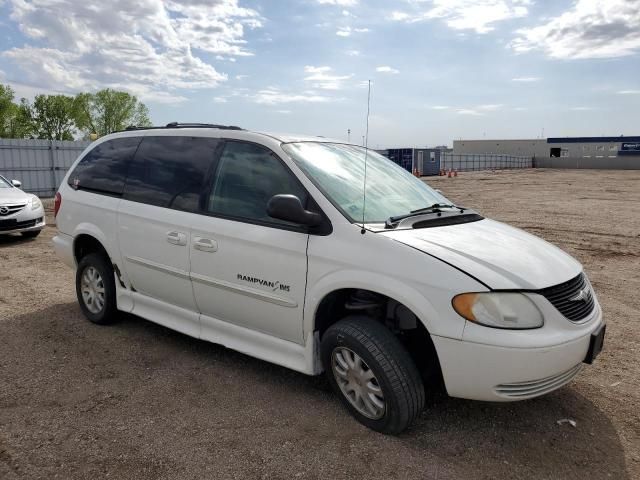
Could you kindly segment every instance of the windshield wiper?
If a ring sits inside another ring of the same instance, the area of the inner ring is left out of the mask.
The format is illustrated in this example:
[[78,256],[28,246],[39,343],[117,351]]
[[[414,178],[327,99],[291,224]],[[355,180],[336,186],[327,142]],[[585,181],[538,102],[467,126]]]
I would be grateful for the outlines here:
[[428,213],[441,213],[443,208],[448,208],[459,209],[462,214],[466,208],[450,204],[435,203],[430,206],[414,210],[413,210],[406,214],[397,216],[392,216],[387,219],[385,223],[385,228],[395,228],[398,222],[407,218],[417,216]]
[[[431,211],[437,211],[442,208],[455,208],[463,210],[465,208],[456,206],[457,205],[449,204],[436,203],[428,207],[421,208],[416,210],[412,210],[409,215],[413,214],[426,212]],[[408,216],[404,216],[405,219]],[[393,217],[396,218],[398,217]]]

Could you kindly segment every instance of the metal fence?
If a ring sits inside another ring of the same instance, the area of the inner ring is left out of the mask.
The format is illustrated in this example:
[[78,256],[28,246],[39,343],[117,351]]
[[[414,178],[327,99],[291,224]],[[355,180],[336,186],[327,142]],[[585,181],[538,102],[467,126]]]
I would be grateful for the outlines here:
[[440,168],[443,170],[471,171],[501,169],[513,169],[532,168],[532,157],[527,157],[491,154],[462,154],[442,153],[440,157]]
[[54,195],[66,172],[78,156],[91,142],[87,141],[62,141],[7,139],[0,139],[0,174],[9,180],[16,179],[22,182],[23,190],[45,197],[49,197]]

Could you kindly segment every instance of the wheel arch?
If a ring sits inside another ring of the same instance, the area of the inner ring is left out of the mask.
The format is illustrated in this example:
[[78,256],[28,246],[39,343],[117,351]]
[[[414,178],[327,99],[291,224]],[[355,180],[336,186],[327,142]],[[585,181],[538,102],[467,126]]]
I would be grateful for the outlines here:
[[88,253],[97,252],[103,253],[111,262],[112,256],[110,250],[109,241],[106,235],[96,226],[90,223],[82,223],[78,225],[73,234],[73,255],[77,266],[81,258]]
[[[342,287],[326,292],[317,303],[313,313],[313,328],[312,333],[315,339],[320,342],[325,331],[339,321],[352,315],[362,314],[367,315],[365,310],[354,310],[346,307],[347,302],[351,300],[356,292],[364,292],[370,294],[382,303],[379,315],[369,312],[370,317],[372,322],[381,323],[402,340],[405,347],[423,375],[426,382],[436,378],[438,383],[441,379],[441,367],[438,355],[431,337],[430,323],[424,321],[424,311],[422,316],[416,312],[416,304],[412,302],[406,302],[403,296],[388,295],[383,289],[360,288],[351,286]],[[431,309],[435,315],[435,309]]]
[[[401,304],[410,310],[422,324],[426,330],[432,334],[440,334],[437,323],[433,320],[438,318],[437,310],[425,296],[411,286],[392,278],[381,275],[367,273],[366,280],[363,280],[364,275],[360,272],[340,272],[333,275],[328,275],[316,283],[314,287],[307,295],[307,301],[305,307],[305,332],[313,333],[323,326],[322,322],[318,323],[319,316],[328,305],[337,298],[341,298],[347,292],[355,290],[365,290],[384,296]],[[464,322],[461,322],[459,334],[461,336]]]

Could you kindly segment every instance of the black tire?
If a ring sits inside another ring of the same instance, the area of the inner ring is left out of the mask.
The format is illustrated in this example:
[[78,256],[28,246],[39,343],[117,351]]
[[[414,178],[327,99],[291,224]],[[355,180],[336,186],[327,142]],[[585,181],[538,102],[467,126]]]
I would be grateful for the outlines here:
[[[321,358],[330,384],[349,412],[362,424],[376,431],[387,434],[398,434],[407,428],[423,410],[425,402],[425,391],[421,377],[409,354],[398,339],[383,325],[368,317],[355,315],[346,318],[331,326],[322,337],[321,346]],[[336,348],[347,348],[359,356],[373,373],[384,397],[384,415],[380,418],[370,418],[362,414],[343,393],[336,379],[332,366],[332,355]]]
[[41,232],[41,230],[34,230],[36,231],[31,231],[21,232],[21,235],[25,238],[36,238]]
[[[76,292],[79,304],[83,313],[87,319],[96,324],[104,325],[112,323],[116,320],[117,316],[116,291],[115,285],[114,272],[109,260],[102,254],[92,253],[85,256],[80,260],[76,273]],[[102,286],[104,289],[104,299],[102,308],[96,312],[92,312],[86,304],[82,294],[82,277],[86,270],[92,267],[99,273],[102,280]]]

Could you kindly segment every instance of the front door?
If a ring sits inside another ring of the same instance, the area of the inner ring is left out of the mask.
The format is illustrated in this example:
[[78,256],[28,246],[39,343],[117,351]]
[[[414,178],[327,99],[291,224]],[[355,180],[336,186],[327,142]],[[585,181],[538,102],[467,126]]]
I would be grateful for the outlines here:
[[269,217],[266,212],[267,201],[275,194],[295,194],[306,204],[307,193],[283,162],[267,148],[255,144],[236,141],[226,141],[206,200],[205,213],[193,222],[190,251],[191,276],[196,302],[202,314],[201,319],[202,338],[216,342],[216,321],[222,321],[297,343],[303,344],[303,313],[307,268],[307,248],[308,234],[298,226]]

